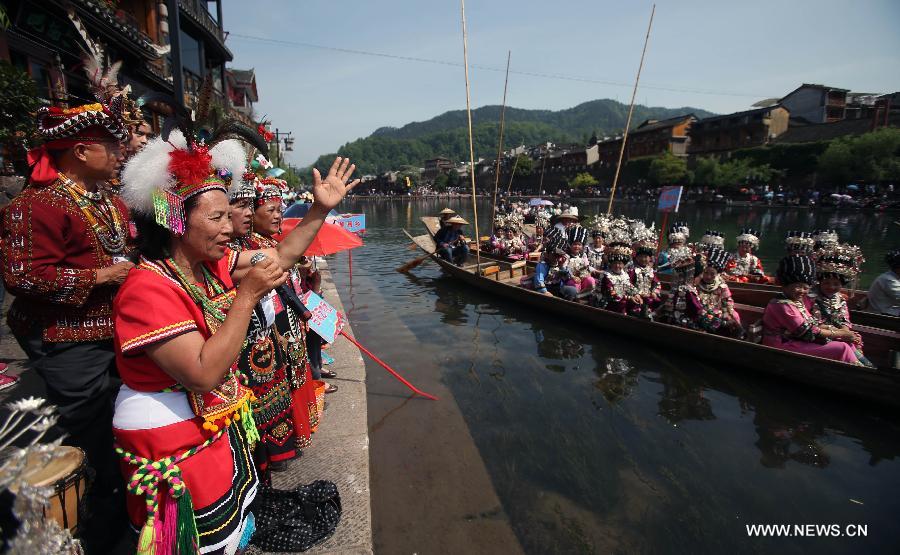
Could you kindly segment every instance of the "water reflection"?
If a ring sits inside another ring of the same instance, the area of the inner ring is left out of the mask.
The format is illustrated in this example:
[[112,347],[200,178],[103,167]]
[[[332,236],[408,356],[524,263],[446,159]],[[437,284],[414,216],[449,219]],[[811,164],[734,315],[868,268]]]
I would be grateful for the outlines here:
[[[655,349],[642,340],[601,333],[465,287],[428,262],[410,275],[397,274],[393,269],[416,255],[396,227],[415,225],[419,216],[437,213],[446,201],[363,203],[352,208],[365,210],[370,228],[365,247],[354,252],[354,331],[366,344],[377,344],[381,356],[422,372],[435,372],[453,394],[522,547],[529,553],[794,552],[888,551],[900,544],[900,527],[894,522],[900,508],[900,421],[894,414],[719,364],[700,362],[687,355]],[[886,233],[882,216],[855,217],[851,212],[809,213],[803,210],[692,207],[683,214],[697,231],[713,225],[732,236],[744,225],[760,227],[765,234],[763,259],[771,271],[786,230],[796,228],[836,227],[866,250],[869,261],[880,258],[875,252]],[[852,546],[810,538],[782,539],[776,544],[749,541],[742,526],[747,522],[864,522],[880,532]],[[422,405],[391,400],[374,418],[372,464],[378,466],[378,435],[400,420],[397,413],[420,410]],[[420,492],[379,491],[376,484],[373,494],[392,496],[395,506],[403,506],[404,495],[424,495]],[[631,216],[654,216],[653,207],[627,206]],[[466,206],[451,201],[450,206],[469,218]],[[454,500],[434,498],[435,510]],[[439,431],[441,422],[420,421]],[[419,448],[392,444],[383,449]],[[347,266],[339,256],[335,267]]]
[[613,405],[630,395],[638,383],[639,371],[628,359],[607,356],[602,365],[598,364],[595,368],[598,378],[593,385],[601,391],[607,402]]
[[792,415],[778,414],[779,411],[761,411],[757,407],[753,421],[758,437],[756,445],[761,454],[759,462],[763,467],[784,469],[789,460],[817,468],[826,468],[831,460],[824,447],[819,441],[825,437],[826,433],[822,423],[799,420]]
[[658,379],[662,386],[658,406],[659,414],[672,424],[677,424],[685,420],[712,420],[716,418],[713,412],[711,402],[704,394],[704,387],[696,383],[694,379],[680,372],[665,372],[658,375]]

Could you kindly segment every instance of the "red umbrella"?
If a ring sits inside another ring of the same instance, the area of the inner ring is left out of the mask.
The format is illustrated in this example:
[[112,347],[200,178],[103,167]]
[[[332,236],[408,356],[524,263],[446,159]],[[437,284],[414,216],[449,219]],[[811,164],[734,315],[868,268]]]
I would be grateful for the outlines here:
[[[359,237],[338,225],[324,222],[316,236],[303,255],[310,256],[322,256],[362,246],[363,242]],[[280,241],[301,222],[303,218],[285,218],[282,223],[282,232],[275,237]]]

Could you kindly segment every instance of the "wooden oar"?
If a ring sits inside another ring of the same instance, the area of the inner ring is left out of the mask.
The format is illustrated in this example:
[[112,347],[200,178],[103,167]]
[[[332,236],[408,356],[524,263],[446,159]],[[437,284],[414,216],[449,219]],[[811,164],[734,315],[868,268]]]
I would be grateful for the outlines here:
[[426,260],[432,256],[427,253],[397,268],[396,267],[396,271],[401,273],[405,273],[415,268],[421,264]]
[[[404,228],[403,231],[413,243],[427,253],[397,268],[396,271],[403,273],[405,273],[418,266],[431,256],[433,252],[428,252],[429,249],[424,248],[416,239],[426,237],[422,236],[414,237],[407,232]],[[433,245],[431,248],[434,249]]]

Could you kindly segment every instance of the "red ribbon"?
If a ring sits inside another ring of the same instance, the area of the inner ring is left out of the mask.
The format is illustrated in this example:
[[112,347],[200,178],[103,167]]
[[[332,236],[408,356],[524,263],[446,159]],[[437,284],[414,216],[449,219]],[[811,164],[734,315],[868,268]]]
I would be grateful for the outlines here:
[[28,163],[31,168],[30,179],[31,184],[39,186],[45,186],[54,182],[58,177],[59,171],[53,159],[45,145],[27,151],[27,159]]
[[[39,147],[31,149],[27,152],[27,162],[31,168],[30,183],[37,186],[45,186],[53,183],[59,177],[59,171],[49,150],[63,150],[79,144],[94,144],[108,141],[101,136],[97,138],[87,136],[75,138],[53,140]],[[90,134],[91,128],[86,133]]]

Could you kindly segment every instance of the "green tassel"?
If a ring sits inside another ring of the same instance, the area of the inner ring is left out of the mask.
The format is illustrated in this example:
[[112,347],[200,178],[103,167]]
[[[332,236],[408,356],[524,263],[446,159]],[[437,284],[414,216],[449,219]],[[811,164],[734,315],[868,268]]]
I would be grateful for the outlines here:
[[245,403],[240,409],[241,415],[241,423],[246,434],[246,439],[251,446],[260,440],[260,437],[252,414],[252,410],[249,403]]
[[153,555],[155,551],[154,521],[150,518],[144,525],[140,533],[136,555]]
[[186,487],[181,496],[177,498],[177,505],[178,513],[177,524],[176,549],[175,553],[179,555],[192,555],[198,552],[199,544],[199,538],[191,496]]

